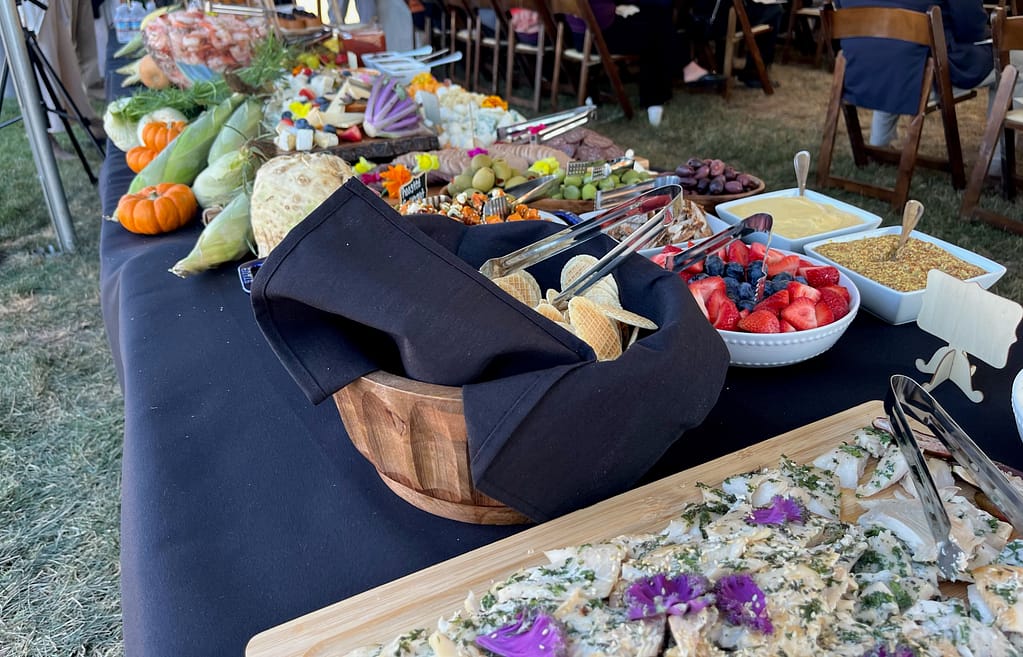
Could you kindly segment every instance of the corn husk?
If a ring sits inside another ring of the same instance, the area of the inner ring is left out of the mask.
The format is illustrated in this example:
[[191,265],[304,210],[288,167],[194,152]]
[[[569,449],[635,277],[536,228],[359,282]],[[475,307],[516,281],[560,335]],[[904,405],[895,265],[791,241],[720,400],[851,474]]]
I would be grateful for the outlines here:
[[337,156],[326,154],[295,153],[272,158],[261,166],[256,174],[252,197],[252,226],[259,257],[266,257],[294,226],[298,224],[355,173],[346,162]]
[[250,252],[253,240],[250,219],[250,195],[244,191],[237,195],[201,232],[194,247],[186,257],[176,263],[169,271],[183,278],[211,269],[221,264],[238,260]]
[[261,101],[253,97],[249,97],[236,108],[217,135],[209,151],[207,162],[211,165],[226,154],[237,150],[258,135],[263,115],[263,105]]
[[191,186],[199,205],[203,208],[218,206],[226,206],[253,178],[256,168],[256,158],[248,149],[244,148],[224,154],[198,175]]
[[134,193],[145,187],[167,182],[191,185],[200,172],[206,167],[209,151],[220,130],[244,97],[238,93],[233,95],[215,107],[208,109],[192,122],[135,177],[129,188],[129,193]]

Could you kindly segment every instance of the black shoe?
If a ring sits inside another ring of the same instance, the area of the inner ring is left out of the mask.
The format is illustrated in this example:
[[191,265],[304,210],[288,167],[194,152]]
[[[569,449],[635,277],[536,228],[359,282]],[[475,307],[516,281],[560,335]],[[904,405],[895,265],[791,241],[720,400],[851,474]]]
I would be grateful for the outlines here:
[[717,86],[723,84],[725,81],[725,77],[721,75],[712,73],[708,73],[697,79],[687,83],[685,83],[687,87],[700,87]]

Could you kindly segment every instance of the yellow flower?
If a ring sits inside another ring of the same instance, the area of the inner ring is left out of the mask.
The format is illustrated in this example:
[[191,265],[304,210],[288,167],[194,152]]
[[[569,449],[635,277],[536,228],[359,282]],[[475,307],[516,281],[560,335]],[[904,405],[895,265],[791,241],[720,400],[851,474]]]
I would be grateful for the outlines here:
[[439,169],[440,167],[439,159],[437,155],[428,153],[423,153],[415,155],[416,163],[414,170],[417,173],[421,173]]
[[306,117],[311,107],[309,103],[294,101],[289,104],[288,108],[292,113],[292,119],[304,118]]
[[376,165],[372,162],[368,160],[363,156],[360,156],[359,160],[353,167],[356,173],[363,174],[373,169]]
[[560,165],[557,159],[553,157],[539,159],[529,167],[529,170],[540,175],[547,175],[555,173],[560,169]]
[[481,103],[481,108],[498,108],[507,111],[508,107],[508,103],[499,96],[491,95],[484,98]]
[[390,166],[380,174],[383,185],[389,197],[394,198],[398,198],[400,194],[400,188],[412,180],[412,173],[403,164]]

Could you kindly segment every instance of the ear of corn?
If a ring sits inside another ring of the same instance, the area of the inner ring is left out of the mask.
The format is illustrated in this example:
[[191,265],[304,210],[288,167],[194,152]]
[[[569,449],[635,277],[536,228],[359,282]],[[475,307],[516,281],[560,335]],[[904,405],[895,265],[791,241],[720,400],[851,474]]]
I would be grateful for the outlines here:
[[176,263],[169,271],[183,278],[211,269],[219,265],[237,260],[249,253],[253,239],[250,218],[250,197],[248,192],[242,191],[203,229],[190,253],[184,258]]

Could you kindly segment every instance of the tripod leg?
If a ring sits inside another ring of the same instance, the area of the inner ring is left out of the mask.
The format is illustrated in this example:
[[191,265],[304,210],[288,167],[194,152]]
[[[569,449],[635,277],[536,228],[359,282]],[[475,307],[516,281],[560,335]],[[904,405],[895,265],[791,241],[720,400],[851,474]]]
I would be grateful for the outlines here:
[[99,181],[92,170],[77,138],[74,133],[66,111],[55,107],[61,103],[61,98],[56,94],[53,82],[57,84],[64,100],[74,112],[78,120],[86,131],[100,155],[104,156],[104,151],[100,143],[93,134],[88,125],[88,121],[74,102],[55,71],[43,54],[33,35],[29,32],[26,38],[28,46],[29,58],[38,77],[42,82],[54,105],[53,109],[45,108],[58,116],[85,171],[91,183],[95,185]]

